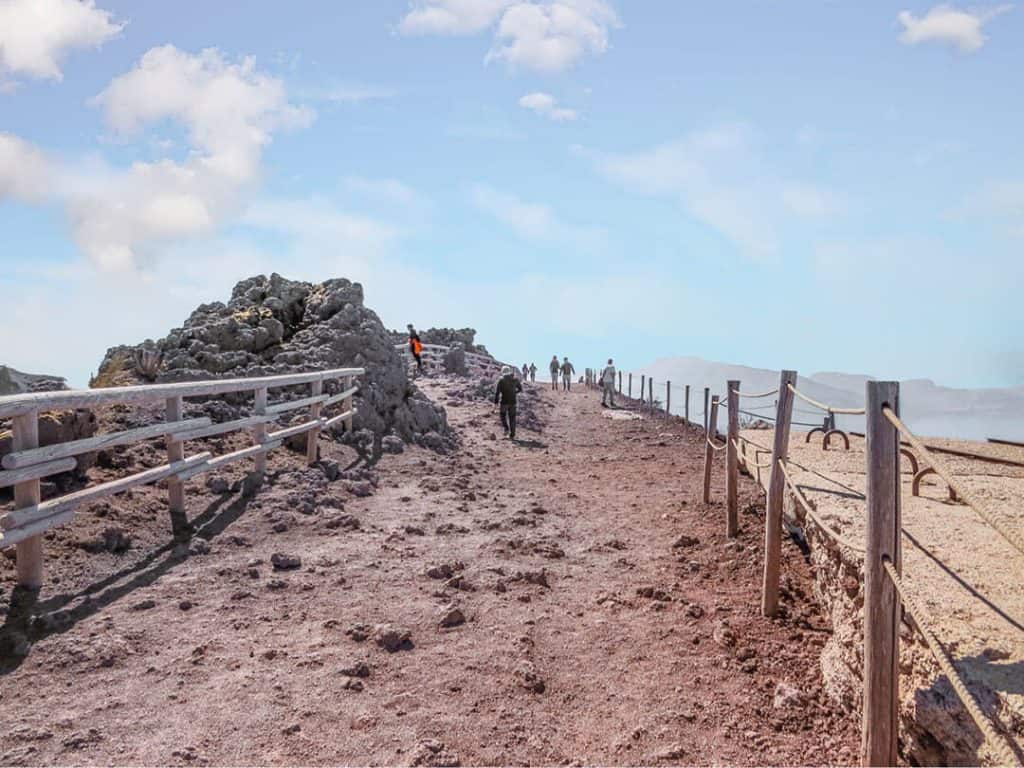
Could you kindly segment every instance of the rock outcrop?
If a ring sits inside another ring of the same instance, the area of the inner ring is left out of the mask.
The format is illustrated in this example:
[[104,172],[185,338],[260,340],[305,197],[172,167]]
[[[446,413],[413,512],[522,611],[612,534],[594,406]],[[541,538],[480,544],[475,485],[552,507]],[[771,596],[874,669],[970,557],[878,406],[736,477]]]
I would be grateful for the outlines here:
[[[490,354],[482,344],[475,344],[476,330],[471,328],[456,329],[448,328],[431,328],[426,330],[417,330],[421,340],[424,344],[435,344],[449,347],[457,345],[461,345],[466,352],[486,355]],[[407,332],[396,330],[388,332],[393,344],[405,343],[408,338]]]
[[21,372],[5,365],[0,365],[0,396],[36,392],[69,389],[63,377],[41,374],[30,374]]
[[402,356],[395,350],[392,338],[375,313],[364,305],[363,286],[345,279],[334,279],[315,284],[290,280],[275,274],[253,277],[236,284],[228,303],[216,302],[200,305],[179,328],[172,329],[163,339],[109,349],[91,386],[109,386],[141,381],[171,382],[216,377],[268,376],[304,370],[355,367],[366,368],[356,400],[355,434],[368,430],[377,440],[392,432],[402,439],[441,449],[450,436],[445,412],[409,382]]

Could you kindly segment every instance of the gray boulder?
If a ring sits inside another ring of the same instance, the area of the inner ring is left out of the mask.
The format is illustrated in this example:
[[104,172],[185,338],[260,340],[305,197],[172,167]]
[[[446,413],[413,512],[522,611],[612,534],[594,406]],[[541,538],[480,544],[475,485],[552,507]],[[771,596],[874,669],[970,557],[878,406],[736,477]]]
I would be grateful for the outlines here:
[[[381,436],[392,432],[407,442],[421,442],[424,434],[434,435],[428,444],[445,445],[451,436],[444,409],[434,404],[408,380],[404,363],[377,314],[364,305],[363,286],[345,279],[331,279],[318,284],[289,280],[277,274],[246,279],[236,285],[229,301],[199,305],[180,328],[172,329],[164,339],[131,347],[115,347],[107,352],[96,379],[121,385],[146,377],[137,368],[141,348],[159,352],[160,366],[155,379],[161,383],[208,378],[266,376],[309,370],[363,366],[367,373],[358,380],[360,390],[355,397],[357,410],[352,431],[371,431],[378,446]],[[340,390],[341,382],[326,384],[328,394]],[[298,388],[293,396],[304,396],[308,388]]]

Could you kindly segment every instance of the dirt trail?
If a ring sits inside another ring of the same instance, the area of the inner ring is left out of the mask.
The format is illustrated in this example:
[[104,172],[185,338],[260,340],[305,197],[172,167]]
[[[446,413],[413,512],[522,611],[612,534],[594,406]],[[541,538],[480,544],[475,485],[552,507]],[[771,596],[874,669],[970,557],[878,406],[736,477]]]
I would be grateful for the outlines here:
[[[828,629],[810,599],[810,571],[797,547],[784,544],[783,616],[770,622],[759,617],[761,498],[748,478],[741,483],[741,536],[733,543],[724,539],[722,471],[716,472],[713,505],[700,504],[703,437],[678,421],[605,419],[594,392],[553,393],[537,383],[542,433],[521,430],[519,444],[502,439],[493,405],[465,397],[466,384],[437,378],[424,387],[447,408],[463,446],[449,457],[414,449],[380,462],[376,487],[341,480],[320,489],[309,510],[303,483],[314,474],[291,455],[274,463],[266,486],[252,501],[190,488],[190,513],[204,523],[189,555],[167,549],[137,553],[128,567],[109,555],[100,574],[69,555],[48,560],[49,573],[63,580],[40,597],[51,613],[28,621],[9,608],[4,625],[36,640],[26,656],[0,658],[0,763],[278,764],[830,764],[855,762],[859,728],[855,715],[833,709],[822,692],[818,660]],[[323,443],[328,457],[350,459],[343,449]],[[300,556],[300,566],[276,558],[274,553]],[[0,572],[9,593],[11,570]]]

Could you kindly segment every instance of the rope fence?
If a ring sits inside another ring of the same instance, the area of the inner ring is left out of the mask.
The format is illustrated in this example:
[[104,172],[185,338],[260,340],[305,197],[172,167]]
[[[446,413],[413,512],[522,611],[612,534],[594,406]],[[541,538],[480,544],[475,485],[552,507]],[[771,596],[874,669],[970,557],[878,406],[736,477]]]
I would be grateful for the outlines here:
[[[767,618],[776,615],[779,603],[780,557],[784,496],[787,491],[803,514],[803,523],[820,531],[826,547],[837,549],[842,561],[862,570],[864,587],[863,720],[862,765],[896,765],[899,727],[899,606],[905,607],[964,707],[1001,764],[1021,765],[1009,738],[981,708],[930,625],[929,618],[906,588],[892,564],[900,562],[900,543],[907,534],[900,523],[900,498],[902,494],[901,453],[906,454],[900,435],[983,521],[992,527],[1018,552],[1024,555],[1024,540],[1005,518],[966,490],[936,454],[909,430],[898,415],[898,383],[869,381],[865,386],[866,404],[864,408],[840,407],[818,401],[797,389],[795,371],[782,371],[778,391],[750,393],[750,398],[776,396],[774,415],[745,410],[738,406],[743,393],[737,380],[728,382],[724,404],[709,395],[711,423],[715,423],[719,406],[730,416],[725,445],[714,442],[710,425],[705,432],[704,502],[709,503],[711,471],[716,453],[726,453],[726,536],[736,536],[736,486],[739,467],[754,471],[766,494],[762,612]],[[830,424],[832,414],[864,415],[866,423],[864,450],[866,493],[822,472],[791,460],[788,455],[791,426],[808,426],[825,433],[825,440],[833,433],[845,434]],[[863,544],[839,530],[822,516],[794,475],[795,468],[819,478],[841,490],[824,492],[849,496],[864,504],[866,528]],[[739,433],[738,418],[741,413],[773,424],[771,447]],[[807,402],[830,416],[819,424],[793,421],[796,400]],[[771,454],[771,461],[761,461],[761,453]],[[762,481],[761,470],[768,470],[767,484]],[[771,406],[753,406],[762,411]]]
[[883,567],[919,634],[923,637],[933,656],[968,713],[998,757],[1000,765],[1012,766],[1020,764],[1007,738],[995,729],[990,719],[984,713],[976,697],[967,686],[948,653],[932,629],[930,616],[918,603],[916,598],[910,594],[891,560],[886,559],[883,563]]

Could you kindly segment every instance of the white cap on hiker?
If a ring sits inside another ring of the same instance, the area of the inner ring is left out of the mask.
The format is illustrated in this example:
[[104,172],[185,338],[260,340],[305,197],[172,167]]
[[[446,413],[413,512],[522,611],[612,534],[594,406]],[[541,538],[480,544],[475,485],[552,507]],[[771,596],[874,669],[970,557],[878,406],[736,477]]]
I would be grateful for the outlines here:
[[506,365],[507,366],[503,366],[501,370],[502,376],[506,376],[510,374],[511,374],[511,369],[510,367]]

